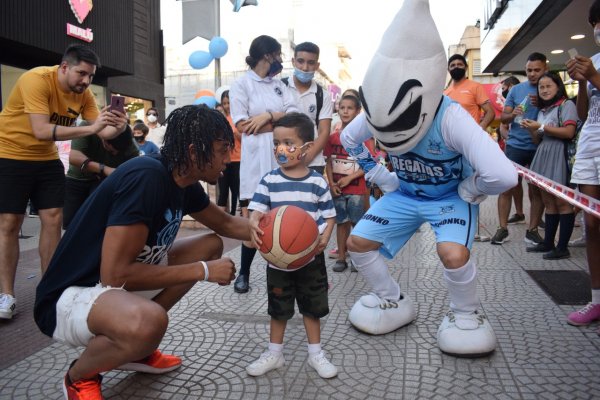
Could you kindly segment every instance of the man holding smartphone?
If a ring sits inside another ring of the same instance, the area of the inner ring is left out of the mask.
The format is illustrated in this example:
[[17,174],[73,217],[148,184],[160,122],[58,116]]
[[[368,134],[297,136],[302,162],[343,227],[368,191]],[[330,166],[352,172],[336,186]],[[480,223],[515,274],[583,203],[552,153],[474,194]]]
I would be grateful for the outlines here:
[[[99,111],[93,93],[89,88],[99,63],[98,56],[88,47],[81,45],[71,45],[66,50],[59,65],[50,67],[37,67],[23,74],[17,81],[0,115],[0,318],[11,319],[16,309],[14,283],[19,256],[18,235],[23,221],[28,199],[32,200],[38,207],[41,224],[39,247],[42,274],[46,269],[60,239],[65,186],[64,168],[59,158],[55,142],[97,134],[106,140],[115,137],[127,128],[127,119],[123,113],[116,111],[110,112],[108,106]],[[76,126],[75,121],[80,117],[89,122],[89,126]]]

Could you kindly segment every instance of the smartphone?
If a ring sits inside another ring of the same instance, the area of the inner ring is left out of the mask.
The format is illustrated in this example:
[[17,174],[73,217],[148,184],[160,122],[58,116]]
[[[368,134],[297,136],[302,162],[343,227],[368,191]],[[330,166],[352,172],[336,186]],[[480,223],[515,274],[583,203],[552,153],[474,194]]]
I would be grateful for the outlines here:
[[111,100],[110,111],[114,110],[119,111],[123,113],[125,113],[125,99],[123,96],[113,95],[111,96]]
[[574,59],[578,54],[577,50],[574,48],[572,48],[568,50],[568,52],[570,59]]

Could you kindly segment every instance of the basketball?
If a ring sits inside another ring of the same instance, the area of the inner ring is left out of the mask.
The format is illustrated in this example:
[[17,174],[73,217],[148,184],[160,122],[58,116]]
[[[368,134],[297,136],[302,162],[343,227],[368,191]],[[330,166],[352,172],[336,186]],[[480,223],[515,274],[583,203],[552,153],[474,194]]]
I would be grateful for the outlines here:
[[288,205],[275,208],[265,215],[259,222],[259,227],[264,233],[261,238],[262,244],[258,250],[261,254],[272,266],[284,270],[294,270],[304,266],[314,257],[318,243],[319,235],[318,229],[315,221],[307,212],[296,206]]

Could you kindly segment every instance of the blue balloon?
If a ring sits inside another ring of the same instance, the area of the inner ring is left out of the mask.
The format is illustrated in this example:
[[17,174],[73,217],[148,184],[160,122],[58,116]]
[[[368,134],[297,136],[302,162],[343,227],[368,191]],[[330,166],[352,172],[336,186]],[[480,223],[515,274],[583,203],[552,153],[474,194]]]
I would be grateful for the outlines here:
[[212,38],[209,44],[209,51],[213,58],[221,58],[227,53],[228,49],[228,45],[225,39],[217,36]]
[[212,109],[214,109],[217,104],[217,100],[212,96],[202,96],[198,98],[193,102],[194,105],[198,105],[203,104],[207,106]]
[[191,53],[189,57],[189,63],[192,68],[197,69],[202,69],[208,66],[212,62],[213,58],[210,53],[203,51],[196,51]]

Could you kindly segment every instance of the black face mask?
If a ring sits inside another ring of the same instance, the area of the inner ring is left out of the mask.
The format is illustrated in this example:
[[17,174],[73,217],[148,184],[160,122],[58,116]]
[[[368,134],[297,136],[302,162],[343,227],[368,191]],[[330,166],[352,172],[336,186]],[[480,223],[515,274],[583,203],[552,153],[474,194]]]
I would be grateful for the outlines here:
[[134,138],[136,141],[136,142],[140,143],[144,141],[144,136],[134,136]]
[[502,96],[506,99],[508,95],[509,91],[510,90],[504,90],[506,91],[502,91]]
[[455,68],[449,71],[449,72],[453,80],[458,81],[465,77],[466,71],[464,68]]

